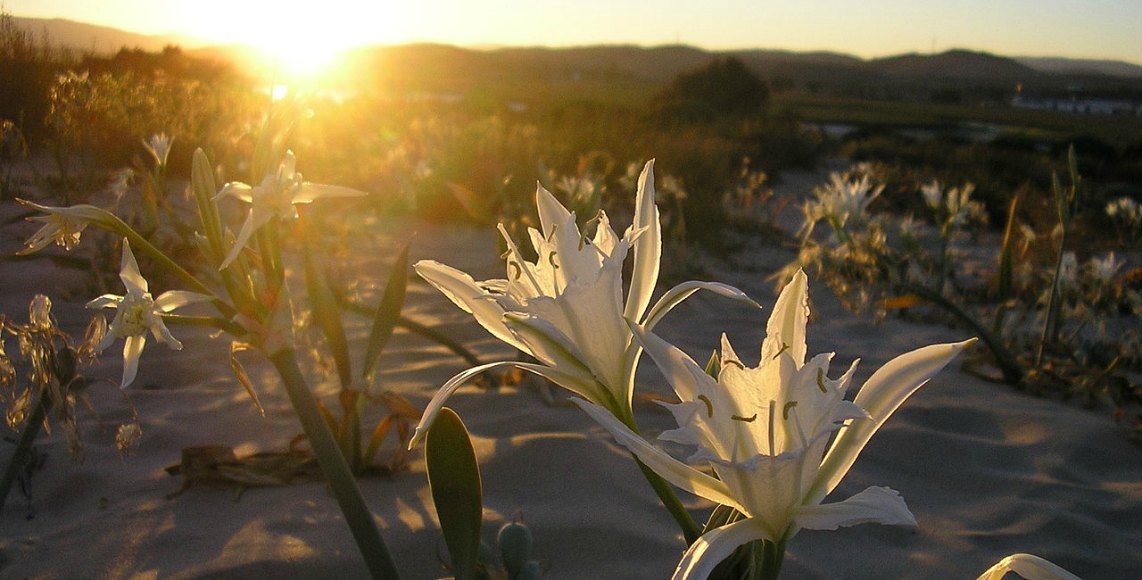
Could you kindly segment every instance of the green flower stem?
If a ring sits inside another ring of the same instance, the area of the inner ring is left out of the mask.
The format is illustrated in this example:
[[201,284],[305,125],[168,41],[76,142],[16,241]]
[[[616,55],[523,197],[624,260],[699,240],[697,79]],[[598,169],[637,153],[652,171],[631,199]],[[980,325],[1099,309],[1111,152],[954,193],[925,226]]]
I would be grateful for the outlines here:
[[698,538],[702,532],[679,499],[670,485],[649,467],[632,454],[633,458],[641,471],[656,493],[664,506],[677,522],[682,532],[687,546],[692,545]]
[[786,539],[784,538],[777,542],[763,541],[763,562],[762,569],[758,576],[758,580],[776,580],[780,573],[785,553],[785,549]]
[[[702,530],[693,519],[674,491],[673,487],[660,476],[632,454],[632,457],[668,512],[674,517],[682,532],[687,546],[692,545],[702,533]],[[641,435],[631,409],[626,405],[619,413],[615,413],[617,418],[625,424],[635,433]]]
[[0,481],[0,510],[2,510],[8,495],[19,473],[25,466],[31,455],[32,445],[42,426],[47,412],[51,405],[51,398],[47,390],[41,390],[39,398],[33,408],[32,414],[26,421],[15,450]]
[[316,455],[320,466],[328,482],[373,578],[384,579],[397,579],[399,575],[374,519],[365,502],[351,470],[337,442],[321,414],[317,402],[300,371],[295,352],[287,347],[269,356],[282,379],[294,408]]

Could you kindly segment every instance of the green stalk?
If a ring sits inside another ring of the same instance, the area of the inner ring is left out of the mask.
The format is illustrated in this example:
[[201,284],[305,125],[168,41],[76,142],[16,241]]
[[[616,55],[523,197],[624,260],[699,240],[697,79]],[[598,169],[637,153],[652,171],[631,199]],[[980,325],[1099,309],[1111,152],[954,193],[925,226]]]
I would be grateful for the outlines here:
[[[638,457],[632,454],[632,457],[666,509],[676,521],[682,532],[687,546],[691,545],[702,535],[702,530],[693,519],[674,491],[673,487],[654,471],[643,463]],[[615,413],[616,417],[626,425],[635,433],[641,435],[631,409],[627,405],[620,409],[616,409],[617,405],[612,405],[612,412],[619,411]]]
[[366,504],[350,468],[337,442],[321,414],[315,399],[299,369],[295,351],[287,348],[274,353],[269,357],[282,379],[294,408],[317,457],[318,461],[373,578],[384,579],[397,579],[399,575],[374,519]]
[[759,580],[776,580],[780,573],[785,553],[785,547],[786,541],[784,538],[777,542],[772,542],[767,540],[763,541],[763,564],[760,575],[758,576]]
[[640,460],[632,454],[632,457],[666,509],[677,522],[682,532],[687,546],[692,545],[698,538],[702,532],[672,489],[674,488]]
[[16,448],[6,468],[0,483],[0,510],[2,510],[9,492],[19,473],[27,463],[31,455],[32,445],[42,426],[48,410],[52,404],[49,393],[45,390],[41,390],[39,398],[33,408],[33,412],[25,424]]

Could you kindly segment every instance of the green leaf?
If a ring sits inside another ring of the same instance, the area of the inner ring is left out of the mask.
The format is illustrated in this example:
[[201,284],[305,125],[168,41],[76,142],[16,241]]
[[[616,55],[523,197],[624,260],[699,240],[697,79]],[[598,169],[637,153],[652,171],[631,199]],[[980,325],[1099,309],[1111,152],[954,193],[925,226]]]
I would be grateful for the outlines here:
[[1013,291],[1013,254],[1014,238],[1013,234],[1020,195],[1016,194],[1012,199],[1009,209],[1007,221],[1001,245],[999,270],[998,275],[998,300],[1002,303],[1011,298]]
[[408,258],[410,242],[405,245],[394,265],[375,314],[366,352],[364,375],[366,384],[371,384],[378,364],[380,355],[392,334],[397,323],[405,300],[408,275]]
[[468,432],[458,415],[449,408],[444,407],[427,433],[425,453],[429,484],[446,544],[451,558],[452,570],[457,580],[469,580],[475,578],[479,550],[482,519],[482,492],[480,472]]
[[351,361],[342,320],[336,299],[329,287],[323,272],[320,272],[313,256],[314,237],[308,230],[305,235],[307,239],[303,247],[303,260],[307,289],[316,319],[326,339],[329,348],[333,355],[342,388],[349,388],[352,382]]

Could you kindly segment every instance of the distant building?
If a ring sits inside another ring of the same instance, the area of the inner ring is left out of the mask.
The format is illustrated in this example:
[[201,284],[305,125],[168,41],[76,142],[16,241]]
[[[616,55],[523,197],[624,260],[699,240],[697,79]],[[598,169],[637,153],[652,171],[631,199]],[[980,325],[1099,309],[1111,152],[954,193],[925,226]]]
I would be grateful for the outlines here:
[[1017,94],[1011,101],[1011,107],[1045,110],[1076,114],[1113,115],[1126,115],[1142,117],[1142,102],[1133,101],[1086,98],[1075,96],[1068,98],[1041,98]]

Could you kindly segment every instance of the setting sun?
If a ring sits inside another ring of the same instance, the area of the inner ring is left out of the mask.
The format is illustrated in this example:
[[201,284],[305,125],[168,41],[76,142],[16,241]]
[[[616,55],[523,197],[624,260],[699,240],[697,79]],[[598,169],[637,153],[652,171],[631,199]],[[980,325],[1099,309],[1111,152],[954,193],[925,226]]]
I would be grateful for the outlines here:
[[[313,77],[322,74],[346,49],[371,44],[382,44],[395,41],[398,33],[397,8],[393,4],[362,5],[342,0],[329,0],[302,10],[263,10],[260,4],[232,3],[223,7],[219,1],[217,10],[205,9],[201,4],[188,11],[187,18],[191,34],[224,42],[247,45],[259,51],[276,73],[292,79]],[[219,18],[218,14],[226,14],[227,18]]]

